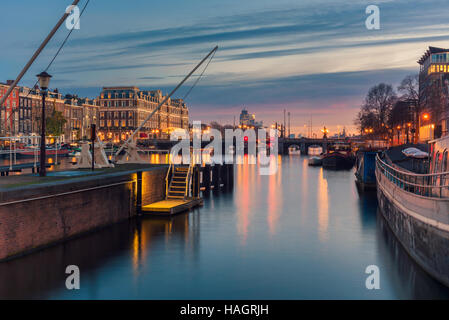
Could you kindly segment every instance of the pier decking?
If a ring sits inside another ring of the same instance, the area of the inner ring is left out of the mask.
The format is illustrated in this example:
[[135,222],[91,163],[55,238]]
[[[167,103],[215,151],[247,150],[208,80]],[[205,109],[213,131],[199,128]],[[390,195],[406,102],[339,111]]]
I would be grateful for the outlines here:
[[184,200],[180,199],[179,200],[175,199],[169,199],[156,202],[142,207],[142,212],[148,214],[167,215],[171,215],[182,212],[203,204],[203,200],[199,198],[197,199],[188,199]]

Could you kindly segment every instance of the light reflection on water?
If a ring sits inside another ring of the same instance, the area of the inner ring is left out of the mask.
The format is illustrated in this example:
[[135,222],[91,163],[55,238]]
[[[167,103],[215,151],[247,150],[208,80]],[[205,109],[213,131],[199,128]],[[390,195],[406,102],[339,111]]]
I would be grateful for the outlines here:
[[[257,165],[239,164],[235,169],[235,187],[231,192],[212,192],[205,196],[204,206],[186,214],[181,214],[171,218],[147,218],[130,220],[88,235],[0,265],[0,298],[127,299],[344,299],[449,298],[449,291],[430,278],[411,261],[378,214],[375,194],[358,195],[354,182],[353,171],[327,171],[317,167],[308,167],[306,157],[286,156],[279,159],[280,167],[276,175],[267,176],[259,175]],[[69,264],[79,265],[81,272],[81,291],[65,291],[65,267]],[[381,272],[381,289],[376,292],[365,289],[365,267],[372,264],[378,265]]]

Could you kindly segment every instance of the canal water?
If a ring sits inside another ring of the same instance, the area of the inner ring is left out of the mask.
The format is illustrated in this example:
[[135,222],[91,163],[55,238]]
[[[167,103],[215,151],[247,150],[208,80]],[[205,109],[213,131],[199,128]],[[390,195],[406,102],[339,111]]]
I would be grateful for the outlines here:
[[[284,156],[279,158],[279,172],[270,176],[259,175],[257,165],[242,164],[235,167],[235,186],[233,191],[205,194],[204,207],[170,218],[146,218],[130,220],[0,265],[0,298],[83,299],[412,299],[449,298],[449,291],[424,273],[407,255],[378,213],[375,193],[360,195],[355,185],[353,171],[327,171],[319,167],[308,167],[306,156]],[[81,289],[69,291],[65,287],[65,268],[69,265],[78,265],[81,273]],[[380,271],[380,290],[367,290],[365,268],[370,265],[377,265]]]

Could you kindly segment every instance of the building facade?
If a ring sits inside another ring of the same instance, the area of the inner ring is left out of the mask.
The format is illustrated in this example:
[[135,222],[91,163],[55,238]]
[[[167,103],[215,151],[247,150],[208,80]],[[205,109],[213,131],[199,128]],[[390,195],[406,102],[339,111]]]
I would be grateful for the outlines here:
[[[54,115],[55,110],[66,120],[62,127],[61,142],[69,143],[84,139],[90,139],[90,126],[95,123],[99,127],[99,106],[97,101],[84,98],[80,98],[75,95],[63,95],[56,90],[52,91],[48,91],[46,99],[46,117],[48,118]],[[18,129],[15,135],[21,136],[40,135],[41,131],[42,98],[41,91],[37,88],[20,87],[18,110],[17,109]]]
[[419,91],[421,111],[418,119],[419,123],[419,135],[421,141],[428,141],[448,134],[449,118],[449,113],[448,109],[449,103],[449,49],[430,47],[424,54],[418,62],[420,66],[419,81]]
[[95,99],[80,98],[75,95],[66,95],[63,113],[64,113],[64,117],[67,121],[64,127],[64,136],[68,138],[68,141],[74,142],[73,141],[90,139],[91,124],[95,124],[98,128],[100,124],[100,114],[99,109],[100,109],[98,101]]
[[[17,114],[19,103],[19,88],[16,87],[11,93],[2,106],[0,106],[1,110],[0,131],[1,136],[14,135],[18,130],[18,119]],[[9,80],[5,83],[0,83],[0,98],[2,98],[6,93],[13,81]]]
[[[145,120],[154,111],[164,98],[161,90],[141,91],[138,87],[104,87],[98,99],[100,108],[100,117],[99,134],[102,139],[116,143],[126,140]],[[179,128],[188,130],[189,119],[187,106],[182,99],[168,99],[167,101],[140,130],[138,137],[142,139],[157,137],[162,138],[168,138],[172,130]]]

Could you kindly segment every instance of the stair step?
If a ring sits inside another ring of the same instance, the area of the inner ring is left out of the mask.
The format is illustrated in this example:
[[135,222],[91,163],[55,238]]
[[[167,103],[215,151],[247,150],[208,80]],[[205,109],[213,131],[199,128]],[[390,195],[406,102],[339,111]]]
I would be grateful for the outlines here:
[[167,196],[167,199],[184,199],[184,197],[182,196]]
[[185,186],[183,185],[177,186],[173,185],[169,187],[171,188],[170,189],[174,188],[175,189],[185,189]]
[[184,191],[176,191],[170,190],[169,193],[169,195],[174,194],[174,195],[179,194],[183,194],[186,192]]

